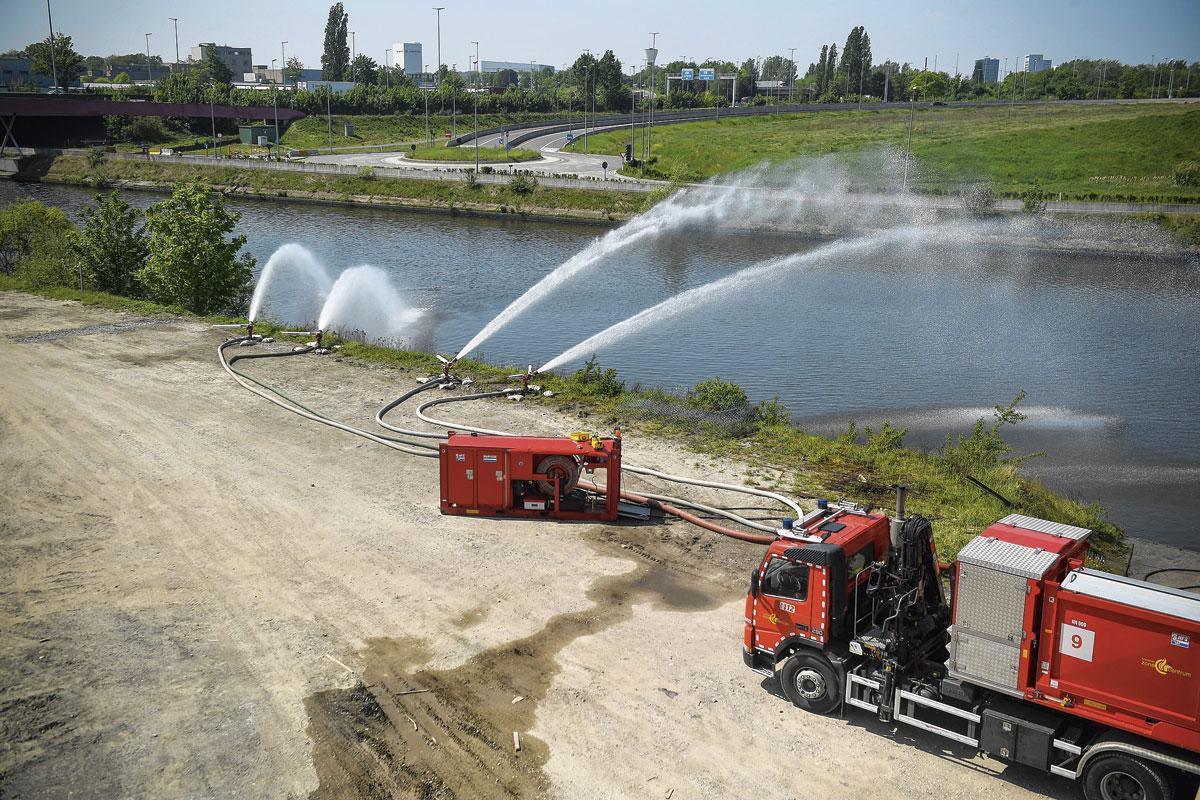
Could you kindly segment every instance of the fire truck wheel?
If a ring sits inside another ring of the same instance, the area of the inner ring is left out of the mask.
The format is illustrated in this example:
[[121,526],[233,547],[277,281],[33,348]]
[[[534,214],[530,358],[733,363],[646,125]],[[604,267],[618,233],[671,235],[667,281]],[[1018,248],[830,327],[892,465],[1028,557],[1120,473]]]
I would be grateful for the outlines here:
[[1158,765],[1119,753],[1101,756],[1088,763],[1083,773],[1084,791],[1087,800],[1171,800],[1173,794],[1169,778]]
[[840,701],[840,686],[833,669],[822,656],[812,653],[799,652],[788,659],[780,674],[780,682],[785,696],[798,707],[815,713],[826,714],[836,710]]

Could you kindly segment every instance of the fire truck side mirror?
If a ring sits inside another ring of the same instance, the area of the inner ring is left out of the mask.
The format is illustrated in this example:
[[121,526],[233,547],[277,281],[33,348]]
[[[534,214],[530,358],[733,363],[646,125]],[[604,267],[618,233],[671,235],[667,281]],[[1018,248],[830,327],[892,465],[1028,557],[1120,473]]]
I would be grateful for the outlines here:
[[751,596],[757,597],[759,590],[759,569],[756,567],[752,572],[750,578],[750,585],[749,592]]

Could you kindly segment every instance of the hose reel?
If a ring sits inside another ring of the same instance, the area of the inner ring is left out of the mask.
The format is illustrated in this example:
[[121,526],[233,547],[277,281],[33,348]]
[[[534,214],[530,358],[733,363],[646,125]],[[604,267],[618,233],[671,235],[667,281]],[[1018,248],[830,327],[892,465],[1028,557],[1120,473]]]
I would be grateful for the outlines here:
[[550,479],[537,480],[538,489],[546,496],[554,496],[554,478],[558,479],[559,490],[560,496],[564,497],[569,494],[575,489],[579,479],[580,465],[576,458],[564,455],[550,455],[539,460],[535,469],[536,473],[548,475]]

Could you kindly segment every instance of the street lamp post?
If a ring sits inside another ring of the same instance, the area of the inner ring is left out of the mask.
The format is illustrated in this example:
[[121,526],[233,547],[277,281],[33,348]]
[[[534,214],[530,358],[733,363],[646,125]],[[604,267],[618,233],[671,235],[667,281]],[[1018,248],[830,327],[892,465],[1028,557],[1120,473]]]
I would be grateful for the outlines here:
[[650,32],[652,39],[651,47],[645,50],[646,61],[650,69],[649,106],[647,119],[646,144],[646,161],[648,161],[651,153],[653,116],[655,108],[655,90],[656,86],[655,75],[655,62],[658,52],[656,45],[656,38],[659,32]]
[[151,33],[145,33],[148,76],[149,81],[153,82],[151,62],[150,59],[150,41]]
[[385,87],[390,89],[390,58],[393,50],[389,48],[385,50]]
[[[427,140],[427,147],[432,147],[429,114],[429,91],[428,86],[424,87],[425,111],[425,117]],[[424,65],[426,74],[428,74],[428,64]]]
[[173,22],[174,29],[175,49],[175,64],[178,65],[180,61],[179,55],[178,38],[178,18],[173,17],[168,19]]
[[281,57],[280,84],[286,87],[286,71],[287,67],[286,52],[286,44],[289,43],[285,40],[281,42]]
[[475,45],[475,61],[476,83],[476,91],[478,92],[481,87],[481,66],[479,58],[479,41],[472,41],[471,43]]
[[790,52],[789,65],[790,65],[789,76],[789,104],[793,102],[793,93],[795,77],[795,68],[794,55],[796,48],[794,47],[789,48]]
[[[437,70],[439,77],[437,83],[440,87],[440,71],[442,63],[440,45],[440,17],[441,11],[445,9],[445,7],[433,7],[437,15]],[[443,112],[444,114],[444,106],[442,106]]]
[[47,0],[47,10],[50,38],[50,53],[52,69],[52,78],[55,89],[59,86],[58,81],[55,49],[56,45],[51,12],[50,0]]
[[[272,94],[274,114],[274,140],[273,144],[278,148],[279,141],[278,118],[277,99],[278,93],[278,89],[273,89]],[[272,59],[272,72],[274,72],[274,67],[275,59]]]

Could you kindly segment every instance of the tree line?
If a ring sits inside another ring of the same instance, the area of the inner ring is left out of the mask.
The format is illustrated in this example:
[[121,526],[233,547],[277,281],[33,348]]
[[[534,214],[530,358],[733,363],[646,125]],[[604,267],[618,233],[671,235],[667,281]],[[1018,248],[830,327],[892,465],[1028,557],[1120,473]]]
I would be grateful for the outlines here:
[[179,307],[201,315],[244,312],[252,291],[252,275],[256,260],[241,251],[247,237],[232,233],[241,215],[226,210],[220,195],[199,180],[177,185],[171,197],[142,211],[125,202],[116,191],[106,195],[97,194],[77,226],[62,209],[31,200],[19,200],[0,208],[0,273],[34,288],[61,286],[100,291]]
[[[507,70],[471,77],[438,64],[432,89],[424,89],[398,65],[381,65],[365,54],[351,54],[347,41],[349,17],[341,1],[330,7],[325,27],[320,71],[324,80],[355,82],[351,91],[332,94],[324,87],[309,91],[297,88],[304,64],[293,55],[283,67],[283,81],[293,85],[284,93],[231,87],[232,73],[211,51],[185,70],[164,70],[153,87],[139,86],[98,90],[118,99],[153,99],[179,102],[260,105],[276,103],[310,113],[322,112],[391,114],[423,111],[428,90],[440,109],[478,107],[483,113],[560,112],[588,107],[601,111],[628,111],[634,103],[644,109],[652,87],[658,108],[715,107],[731,102],[758,104],[788,100],[831,103],[888,100],[1043,100],[1184,97],[1200,96],[1200,62],[1166,61],[1156,65],[1128,65],[1112,59],[1077,59],[1039,73],[1010,72],[1001,82],[984,82],[967,69],[955,75],[888,60],[875,64],[866,27],[852,27],[840,49],[836,41],[823,46],[802,75],[795,60],[781,54],[747,59],[740,64],[713,58],[698,62],[681,59],[628,73],[610,49],[598,58],[585,51],[566,71],[538,73]],[[74,50],[70,35],[57,35],[53,46],[61,86],[70,85],[94,57],[83,57]],[[50,37],[18,51],[31,57],[33,72],[50,74]],[[733,76],[734,81],[703,82],[698,77],[700,68],[711,68],[721,76]],[[479,94],[472,90],[472,78],[500,93]],[[692,81],[678,79],[684,68],[696,70]],[[765,89],[759,82],[778,82]]]

